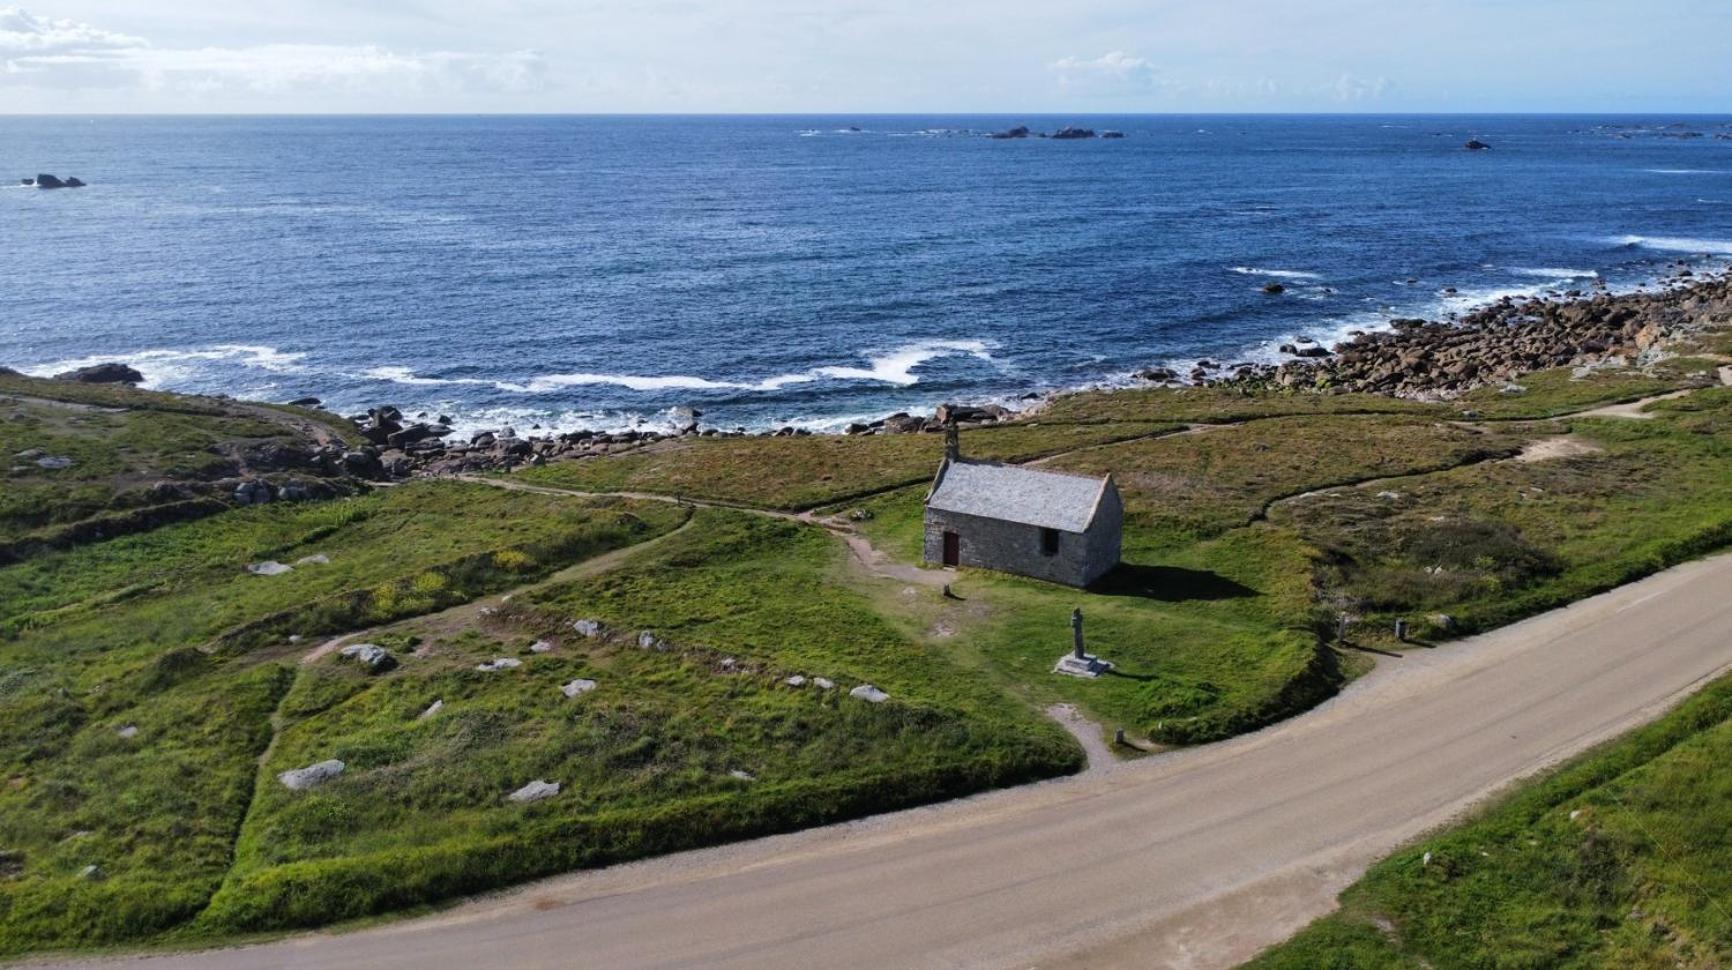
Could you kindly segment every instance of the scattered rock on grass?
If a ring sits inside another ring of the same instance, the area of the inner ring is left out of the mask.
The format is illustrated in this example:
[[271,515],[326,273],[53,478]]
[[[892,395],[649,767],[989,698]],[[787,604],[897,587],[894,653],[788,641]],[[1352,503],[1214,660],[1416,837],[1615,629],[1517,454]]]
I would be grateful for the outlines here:
[[806,677],[802,675],[793,675],[785,679],[784,683],[792,687],[802,687],[808,682]]
[[890,695],[870,684],[861,684],[850,691],[849,696],[872,703],[883,703],[889,699]]
[[339,652],[342,657],[355,660],[371,673],[382,673],[396,667],[397,661],[387,650],[374,644],[362,643],[343,647]]
[[246,568],[247,572],[255,575],[268,576],[276,576],[291,572],[293,567],[273,560],[250,564]]
[[298,566],[309,565],[322,565],[331,563],[328,555],[320,553],[302,557],[296,560],[294,565]]
[[35,459],[35,464],[46,470],[62,470],[70,467],[75,463],[71,458],[62,456],[43,456]]
[[574,698],[594,690],[598,684],[593,680],[579,678],[564,684],[561,688],[562,693],[568,698]]
[[593,619],[580,619],[573,622],[572,627],[579,635],[592,639],[601,636],[603,628],[599,620]]
[[740,781],[751,782],[756,780],[752,773],[739,769],[734,769],[729,772],[730,777]]
[[444,704],[442,699],[437,699],[417,717],[420,720],[425,720],[433,717],[442,711]]
[[344,772],[346,765],[340,760],[331,759],[302,768],[282,772],[277,776],[280,783],[291,790],[296,791],[311,789],[337,777]]
[[835,688],[835,683],[828,678],[820,677],[814,677],[812,683],[821,690],[830,690]]
[[139,730],[136,725],[129,724],[121,727],[116,732],[117,736],[125,740],[130,740],[138,736]]
[[508,800],[519,803],[535,802],[556,796],[561,790],[561,784],[554,782],[549,782],[542,780],[536,780],[509,794]]
[[651,631],[646,630],[640,632],[637,642],[640,649],[653,649],[659,651],[666,651],[668,646],[666,642],[660,639]]
[[476,669],[485,672],[494,672],[522,667],[522,661],[514,658],[496,658],[496,659],[477,665]]
[[106,874],[100,865],[93,864],[83,867],[78,874],[78,878],[82,879],[95,881],[103,879]]
[[553,644],[545,640],[538,640],[529,646],[529,651],[536,654],[549,653],[553,648]]

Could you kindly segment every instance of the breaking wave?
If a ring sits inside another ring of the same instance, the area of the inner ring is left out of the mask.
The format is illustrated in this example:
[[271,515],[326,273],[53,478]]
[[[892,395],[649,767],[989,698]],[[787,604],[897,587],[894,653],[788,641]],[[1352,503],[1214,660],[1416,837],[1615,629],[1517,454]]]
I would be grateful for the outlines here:
[[993,361],[988,343],[976,340],[929,340],[909,344],[877,356],[867,357],[866,366],[829,366],[752,381],[721,380],[689,375],[643,375],[578,372],[543,375],[520,381],[498,381],[475,378],[444,378],[420,376],[405,366],[379,366],[364,372],[366,378],[411,386],[488,385],[502,391],[524,394],[549,393],[572,387],[599,385],[615,386],[645,392],[672,390],[728,390],[765,392],[822,380],[877,382],[906,388],[920,383],[915,369],[937,358],[949,356],[970,356],[989,362]]
[[145,376],[144,387],[156,387],[171,383],[180,384],[196,377],[203,365],[218,363],[275,373],[304,373],[304,353],[283,351],[273,347],[260,345],[224,344],[188,349],[155,348],[117,354],[100,354],[61,360],[22,368],[26,374],[46,377],[63,372],[103,364],[115,363],[133,367]]
[[1509,271],[1516,274],[1526,276],[1560,280],[1589,279],[1597,278],[1601,275],[1597,270],[1589,269],[1556,268],[1546,267],[1512,267]]
[[1308,271],[1277,269],[1272,269],[1244,266],[1236,266],[1230,268],[1232,272],[1247,275],[1296,280],[1315,280],[1322,279],[1321,274]]
[[1676,237],[1654,237],[1638,235],[1625,235],[1612,238],[1608,241],[1615,245],[1671,252],[1690,253],[1732,254],[1732,241]]

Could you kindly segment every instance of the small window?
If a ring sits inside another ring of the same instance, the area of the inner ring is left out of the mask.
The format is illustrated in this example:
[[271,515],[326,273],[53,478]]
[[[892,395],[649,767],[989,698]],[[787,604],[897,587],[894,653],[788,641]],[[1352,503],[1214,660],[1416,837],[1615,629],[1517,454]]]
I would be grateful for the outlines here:
[[1051,528],[1042,528],[1041,533],[1041,551],[1044,556],[1055,556],[1059,553],[1060,535],[1058,530]]

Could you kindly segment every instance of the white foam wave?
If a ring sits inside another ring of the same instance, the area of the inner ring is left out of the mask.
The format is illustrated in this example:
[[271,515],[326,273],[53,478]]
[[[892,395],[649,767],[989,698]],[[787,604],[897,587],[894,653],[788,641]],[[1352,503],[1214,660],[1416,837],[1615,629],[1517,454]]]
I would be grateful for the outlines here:
[[1597,278],[1601,275],[1597,270],[1587,269],[1555,268],[1547,267],[1513,267],[1508,270],[1519,275],[1560,280],[1587,279]]
[[1321,275],[1315,272],[1242,266],[1230,267],[1232,272],[1247,275],[1297,280],[1313,280],[1322,279]]
[[366,378],[413,386],[472,385],[492,384],[492,381],[472,378],[436,378],[419,376],[410,368],[398,366],[382,366],[369,369],[361,375]]
[[194,376],[202,363],[219,362],[276,373],[302,373],[305,369],[301,364],[305,354],[262,345],[225,344],[184,349],[154,348],[118,354],[100,354],[62,360],[26,367],[23,371],[34,376],[51,376],[58,373],[109,363],[123,364],[137,369],[146,378],[142,385],[148,388],[181,383]]
[[1625,235],[1612,238],[1608,241],[1615,245],[1636,247],[1670,252],[1728,254],[1732,254],[1732,241],[1676,237],[1653,237],[1638,235]]
[[644,375],[579,372],[543,375],[520,381],[495,381],[472,378],[442,378],[421,376],[403,366],[378,366],[363,373],[366,378],[413,386],[485,384],[510,393],[544,394],[572,387],[599,385],[617,386],[637,391],[702,390],[774,391],[790,386],[824,379],[875,382],[905,387],[919,383],[915,369],[939,357],[965,355],[992,362],[989,343],[976,340],[927,340],[906,345],[868,359],[866,366],[825,366],[802,372],[779,375],[757,381],[719,380],[690,375]]
[[1724,175],[1732,173],[1726,170],[1681,168],[1649,168],[1644,170],[1649,173],[1675,175]]

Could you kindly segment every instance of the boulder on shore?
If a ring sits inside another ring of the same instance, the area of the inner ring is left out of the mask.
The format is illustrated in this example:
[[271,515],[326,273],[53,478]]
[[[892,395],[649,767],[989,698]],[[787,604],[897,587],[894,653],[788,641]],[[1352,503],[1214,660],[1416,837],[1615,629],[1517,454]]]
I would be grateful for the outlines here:
[[95,384],[110,383],[138,384],[145,380],[144,375],[133,367],[118,363],[102,363],[56,374],[55,379]]

